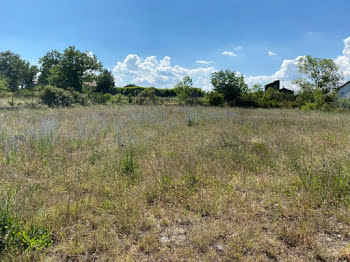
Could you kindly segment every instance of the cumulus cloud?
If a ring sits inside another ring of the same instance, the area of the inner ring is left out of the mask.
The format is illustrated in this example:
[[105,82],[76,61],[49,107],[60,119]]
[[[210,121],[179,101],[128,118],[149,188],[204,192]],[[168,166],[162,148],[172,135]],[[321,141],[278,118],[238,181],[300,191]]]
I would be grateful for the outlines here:
[[277,53],[276,53],[272,51],[268,51],[268,55],[271,56],[277,56]]
[[[117,85],[123,86],[129,83],[146,86],[154,86],[160,88],[171,88],[186,75],[188,75],[193,78],[195,86],[202,88],[204,90],[208,90],[212,89],[210,81],[210,77],[213,72],[217,71],[213,66],[209,66],[210,61],[200,60],[196,61],[199,65],[199,67],[191,69],[171,64],[171,58],[167,56],[160,60],[153,56],[142,58],[135,54],[130,54],[122,61],[117,63],[113,70],[113,72]],[[285,59],[278,70],[274,73],[270,75],[261,75],[245,76],[246,81],[249,86],[259,83],[264,85],[276,80],[281,80],[281,85],[297,91],[298,87],[292,84],[292,81],[300,77],[297,66],[298,60],[304,56],[300,56],[293,59]],[[350,80],[350,36],[344,42],[344,48],[341,56],[338,56],[334,61],[340,68],[344,75],[346,81]],[[236,56],[236,53],[229,51],[223,51],[222,55]]]
[[246,78],[246,80],[249,86],[253,86],[252,85],[257,83],[266,84],[276,80],[281,80],[281,84],[288,88],[295,90],[297,90],[296,86],[292,84],[292,81],[300,76],[298,72],[298,70],[297,65],[298,61],[302,56],[297,57],[297,58],[289,60],[287,59],[283,61],[281,66],[279,70],[271,75],[250,76]]
[[204,65],[207,65],[212,63],[212,61],[201,60],[197,60],[196,63]]
[[228,50],[224,51],[223,50],[222,55],[224,55],[234,57],[238,55],[232,51],[226,51]]
[[344,74],[344,78],[346,81],[350,80],[350,37],[349,37],[344,40],[344,45],[343,54],[342,56],[338,56],[335,60],[335,62],[343,73]]
[[178,65],[171,65],[171,58],[167,56],[160,60],[153,56],[142,58],[135,54],[129,54],[122,62],[118,62],[113,71],[116,83],[119,86],[123,86],[130,83],[143,86],[154,86],[160,88],[173,88],[175,84],[183,79],[187,75],[193,78],[194,85],[205,90],[211,89],[210,78],[211,74],[216,71],[214,67],[201,67],[190,69],[182,67]]

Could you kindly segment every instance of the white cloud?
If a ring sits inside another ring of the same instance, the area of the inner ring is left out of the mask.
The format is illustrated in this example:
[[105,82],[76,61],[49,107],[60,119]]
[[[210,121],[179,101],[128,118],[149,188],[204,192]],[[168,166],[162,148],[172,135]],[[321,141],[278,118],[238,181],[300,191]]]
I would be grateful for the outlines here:
[[235,51],[239,51],[243,50],[243,46],[238,46],[234,48]]
[[167,56],[160,60],[153,56],[142,58],[135,54],[129,54],[122,62],[118,62],[116,66],[114,67],[113,72],[117,86],[123,86],[130,83],[143,86],[154,86],[160,88],[173,88],[177,82],[181,81],[184,76],[188,75],[193,78],[194,86],[202,88],[203,90],[207,90],[211,89],[210,78],[211,73],[217,71],[212,67],[201,67],[190,69],[182,67],[178,65],[171,65],[171,58]]
[[223,55],[234,57],[238,55],[237,54],[231,51],[223,51],[222,54]]
[[298,60],[302,57],[300,56],[296,58],[291,60],[284,60],[279,70],[273,74],[271,75],[250,76],[245,79],[250,87],[254,84],[259,83],[264,85],[273,81],[277,80],[281,80],[281,85],[294,90],[297,90],[297,87],[291,83],[293,80],[299,77],[299,75],[297,66]]
[[212,61],[201,60],[197,60],[196,63],[204,65],[207,65],[212,63]]
[[[153,56],[142,58],[134,54],[130,54],[122,62],[118,62],[113,71],[117,85],[122,86],[131,83],[146,86],[154,86],[160,88],[171,88],[187,74],[194,79],[194,85],[205,90],[210,90],[212,87],[210,81],[210,77],[213,72],[218,71],[213,67],[209,65],[209,61],[200,60],[195,61],[202,66],[191,69],[182,67],[178,65],[171,65],[171,58],[167,56],[160,60]],[[291,83],[300,76],[297,66],[298,60],[303,56],[299,56],[294,59],[285,59],[278,70],[274,73],[270,75],[245,76],[245,79],[249,86],[259,83],[264,85],[276,80],[281,80],[281,85],[294,90],[299,88]],[[344,40],[344,45],[343,54],[334,60],[344,74],[345,80],[350,80],[350,37]],[[236,56],[234,52],[224,50],[223,55]]]
[[344,45],[343,54],[342,56],[338,56],[335,60],[335,62],[343,73],[344,74],[344,78],[346,81],[350,80],[350,37],[349,37],[344,40]]
[[272,51],[268,51],[268,55],[271,56],[277,56],[277,53],[276,53]]

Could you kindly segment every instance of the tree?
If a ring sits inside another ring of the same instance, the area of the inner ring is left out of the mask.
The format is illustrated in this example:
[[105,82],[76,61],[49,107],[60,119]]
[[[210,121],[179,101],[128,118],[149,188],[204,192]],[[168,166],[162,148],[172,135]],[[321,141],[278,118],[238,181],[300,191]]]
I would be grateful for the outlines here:
[[46,54],[44,57],[40,58],[39,63],[41,66],[40,71],[40,75],[38,79],[38,83],[41,85],[48,85],[49,83],[50,70],[55,66],[58,65],[62,57],[62,54],[55,50],[53,50],[51,51],[46,53]]
[[97,77],[97,81],[96,92],[109,93],[111,93],[113,88],[115,84],[113,75],[111,74],[113,73],[106,69],[101,72],[101,74]]
[[55,50],[47,53],[44,57],[39,60],[41,67],[41,74],[39,78],[39,83],[53,85],[60,88],[73,90],[81,92],[82,88],[84,82],[92,82],[95,72],[102,69],[102,64],[97,59],[96,55],[90,55],[89,53],[76,50],[74,46],[69,46],[62,54]]
[[34,87],[36,78],[39,71],[38,67],[34,65],[30,65],[29,62],[26,62],[24,67],[23,76],[22,74],[21,84],[20,84],[22,88],[33,89]]
[[222,70],[218,72],[214,72],[211,77],[211,82],[214,87],[214,91],[223,94],[225,101],[232,104],[236,98],[238,98],[242,92],[246,92],[248,88],[248,87],[244,80],[244,76],[243,75],[239,75],[235,72],[232,72],[228,69],[224,71]]
[[25,61],[21,59],[19,55],[11,52],[12,51],[6,51],[4,52],[0,52],[0,75],[1,75],[7,79],[8,87],[9,87],[11,91],[17,91],[23,80],[26,70],[26,63]]
[[315,58],[309,55],[308,56],[300,58],[297,65],[299,73],[303,74],[307,77],[299,79],[293,81],[298,84],[302,87],[308,87],[308,89],[311,85],[314,89],[320,89],[326,93],[331,91],[335,89],[339,84],[342,79],[343,81],[343,75],[339,72],[339,68],[332,59],[327,59]]
[[7,90],[9,86],[8,85],[8,79],[5,77],[1,75],[0,76],[0,90]]
[[178,82],[175,87],[175,91],[178,98],[181,103],[189,104],[193,104],[194,103],[194,99],[200,97],[204,96],[204,92],[201,89],[193,87],[193,83],[192,79],[188,76],[185,76],[182,81]]

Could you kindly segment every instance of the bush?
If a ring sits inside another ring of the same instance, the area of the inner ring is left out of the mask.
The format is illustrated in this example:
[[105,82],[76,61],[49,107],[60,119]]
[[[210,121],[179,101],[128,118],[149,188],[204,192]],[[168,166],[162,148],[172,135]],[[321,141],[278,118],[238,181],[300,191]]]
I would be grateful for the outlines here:
[[340,98],[342,99],[338,99],[336,103],[336,106],[340,108],[346,109],[350,109],[350,98]]
[[146,88],[148,89],[144,89],[142,92],[138,94],[136,99],[136,103],[140,105],[145,104],[155,104],[157,102],[157,98],[155,92],[155,88]]
[[113,96],[111,94],[107,93],[106,94],[100,93],[92,93],[91,98],[93,102],[93,103],[98,104],[106,104],[108,102],[112,101]]
[[64,107],[73,105],[75,102],[74,98],[71,92],[68,91],[60,88],[58,88],[51,86],[46,86],[40,96],[41,99],[43,104],[47,105],[50,107],[57,107],[62,106]]
[[88,95],[86,94],[81,93],[77,91],[73,91],[71,92],[72,94],[74,99],[74,103],[77,104],[79,104],[85,106],[89,104],[89,102]]
[[214,106],[222,106],[224,103],[224,98],[223,94],[216,92],[209,92],[207,95],[207,97],[209,105]]

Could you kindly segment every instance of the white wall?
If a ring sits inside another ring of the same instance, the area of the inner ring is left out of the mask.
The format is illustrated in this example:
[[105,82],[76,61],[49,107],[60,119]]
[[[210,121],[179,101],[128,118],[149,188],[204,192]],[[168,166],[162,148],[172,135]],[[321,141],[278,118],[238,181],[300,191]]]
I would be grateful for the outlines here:
[[349,83],[337,91],[338,97],[341,98],[346,98],[350,97],[350,83]]

